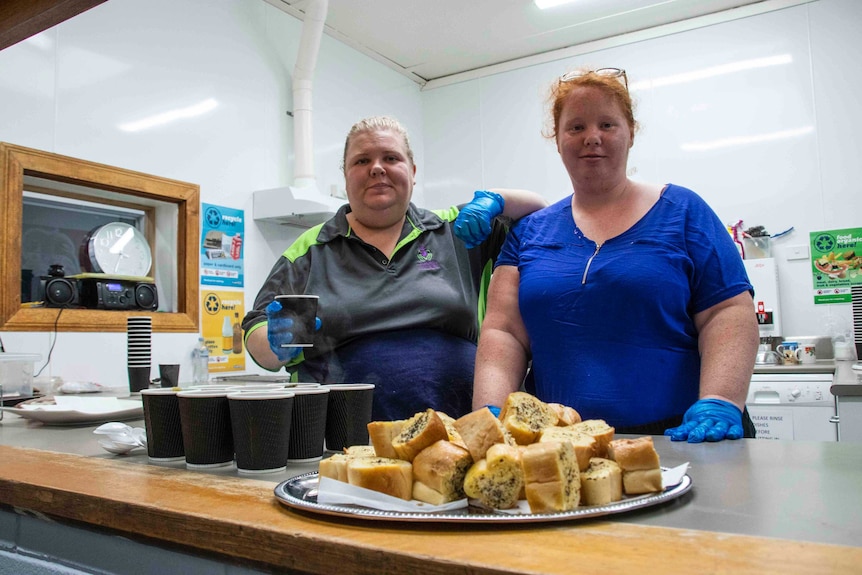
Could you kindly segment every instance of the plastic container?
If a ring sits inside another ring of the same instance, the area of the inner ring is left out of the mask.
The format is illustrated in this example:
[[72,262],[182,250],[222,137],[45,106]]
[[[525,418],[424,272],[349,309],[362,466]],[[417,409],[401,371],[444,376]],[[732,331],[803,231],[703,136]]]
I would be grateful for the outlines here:
[[750,236],[742,238],[745,252],[745,259],[759,259],[771,257],[770,236],[765,236],[755,237]]
[[2,385],[2,394],[4,399],[23,397],[30,398],[33,394],[33,379],[36,362],[41,361],[41,356],[36,354],[0,353],[0,385]]
[[207,346],[203,337],[199,337],[198,342],[192,352],[192,357],[193,379],[194,384],[198,385],[207,383],[209,378],[209,351]]

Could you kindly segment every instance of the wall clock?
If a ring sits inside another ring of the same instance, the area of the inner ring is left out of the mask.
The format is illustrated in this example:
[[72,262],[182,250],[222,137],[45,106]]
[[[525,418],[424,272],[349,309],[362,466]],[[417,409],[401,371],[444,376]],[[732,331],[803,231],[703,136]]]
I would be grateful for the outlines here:
[[145,236],[136,228],[126,223],[120,222],[111,222],[95,228],[89,232],[82,243],[80,256],[82,268],[86,271],[111,275],[140,276],[148,276],[152,263],[152,257],[150,247]]

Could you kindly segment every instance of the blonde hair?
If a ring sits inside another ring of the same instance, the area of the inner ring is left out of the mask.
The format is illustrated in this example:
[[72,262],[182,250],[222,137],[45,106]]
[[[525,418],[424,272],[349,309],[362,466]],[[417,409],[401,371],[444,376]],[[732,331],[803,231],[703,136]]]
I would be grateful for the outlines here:
[[410,146],[409,139],[406,129],[394,118],[387,116],[373,116],[361,120],[354,124],[349,131],[346,137],[341,168],[343,172],[345,169],[346,155],[351,139],[360,133],[390,130],[401,136],[411,165],[415,163],[412,150]]
[[579,69],[580,74],[574,74],[564,81],[560,79],[555,80],[551,86],[547,100],[549,111],[549,116],[542,133],[544,137],[556,140],[559,129],[559,121],[565,101],[575,89],[583,87],[592,87],[601,90],[610,98],[616,101],[622,110],[633,136],[639,127],[634,118],[634,103],[626,86],[616,77],[600,75],[589,69]]

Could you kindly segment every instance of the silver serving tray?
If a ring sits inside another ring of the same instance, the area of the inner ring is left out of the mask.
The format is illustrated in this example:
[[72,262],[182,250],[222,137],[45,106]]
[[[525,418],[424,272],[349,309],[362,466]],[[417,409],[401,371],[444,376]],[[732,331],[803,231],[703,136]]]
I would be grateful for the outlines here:
[[470,506],[452,511],[429,513],[386,511],[351,505],[333,505],[317,503],[318,472],[309,472],[284,481],[275,487],[274,493],[279,502],[289,507],[327,515],[389,521],[460,523],[521,523],[563,521],[623,513],[649,507],[670,501],[679,497],[691,489],[692,481],[687,473],[679,484],[665,489],[663,492],[630,497],[625,496],[621,501],[599,506],[585,506],[569,511],[553,513],[529,514],[512,514],[480,507]]

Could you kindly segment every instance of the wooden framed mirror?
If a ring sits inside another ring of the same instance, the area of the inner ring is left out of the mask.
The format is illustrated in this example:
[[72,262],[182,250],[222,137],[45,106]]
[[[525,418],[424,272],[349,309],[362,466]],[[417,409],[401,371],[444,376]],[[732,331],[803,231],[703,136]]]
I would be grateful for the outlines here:
[[[118,332],[126,330],[126,318],[130,315],[151,315],[155,332],[199,332],[199,223],[200,191],[197,185],[0,142],[0,198],[3,208],[0,218],[0,331],[53,331]],[[93,224],[119,220],[139,230],[151,252],[152,264],[148,275],[158,290],[158,308],[154,310],[133,309],[105,309],[91,304],[49,305],[32,296],[43,278],[50,277],[48,269],[66,264],[65,276],[81,277],[87,269],[78,266],[86,257],[81,251],[81,238],[86,236]]]

